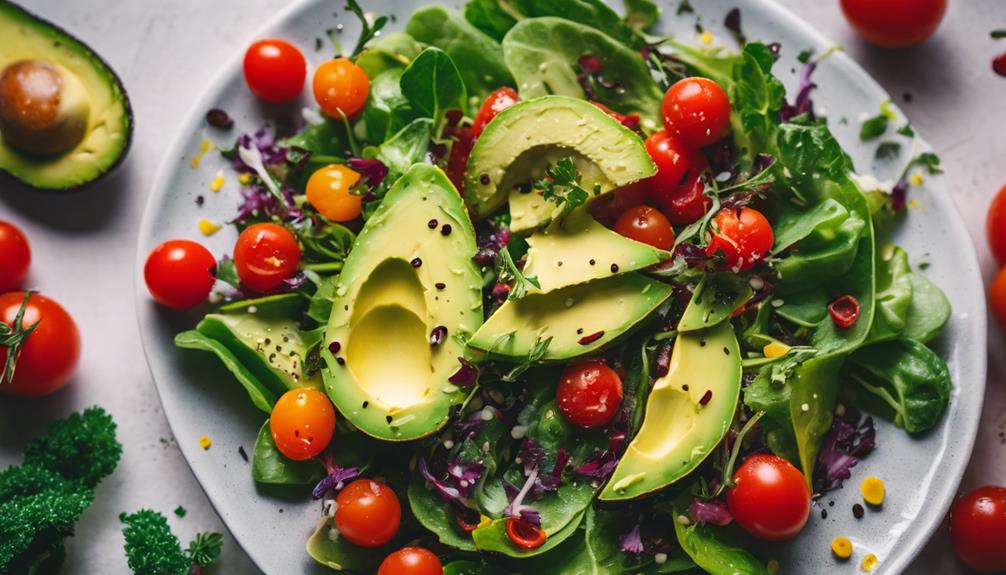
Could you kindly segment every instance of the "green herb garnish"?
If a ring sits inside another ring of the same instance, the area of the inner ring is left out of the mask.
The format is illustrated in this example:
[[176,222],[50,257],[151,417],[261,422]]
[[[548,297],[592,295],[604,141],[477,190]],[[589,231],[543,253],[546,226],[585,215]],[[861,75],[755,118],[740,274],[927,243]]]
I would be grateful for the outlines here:
[[362,52],[366,44],[375,37],[388,22],[388,16],[383,16],[377,17],[372,25],[368,20],[363,10],[356,0],[348,0],[345,9],[350,11],[357,16],[361,23],[361,32],[356,45],[350,57],[354,59]]
[[510,292],[507,298],[509,300],[514,300],[523,298],[529,290],[529,286],[540,289],[540,284],[538,280],[535,276],[525,276],[517,267],[509,251],[508,247],[504,246],[497,255],[496,266],[497,281],[508,284],[513,282]]
[[[555,203],[563,209],[562,215],[568,215],[576,208],[585,204],[592,194],[580,185],[581,175],[576,169],[571,158],[563,158],[546,168],[546,177],[535,182],[533,188],[543,192],[544,199]],[[595,196],[600,194],[600,185],[596,184],[593,190]]]

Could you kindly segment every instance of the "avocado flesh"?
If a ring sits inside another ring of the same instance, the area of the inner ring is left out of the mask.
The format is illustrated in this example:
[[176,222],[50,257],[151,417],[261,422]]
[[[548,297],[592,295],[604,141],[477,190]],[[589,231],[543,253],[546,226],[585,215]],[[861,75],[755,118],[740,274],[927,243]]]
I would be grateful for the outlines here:
[[551,338],[546,353],[538,359],[545,362],[567,360],[589,354],[619,339],[644,320],[673,293],[671,286],[636,273],[630,273],[561,288],[547,293],[530,293],[520,299],[505,302],[470,339],[469,346],[487,352],[494,358],[518,362],[526,360],[537,344]]
[[90,106],[86,129],[82,139],[70,149],[57,155],[36,155],[20,152],[0,137],[0,170],[32,187],[55,190],[76,189],[94,181],[115,167],[127,152],[132,130],[132,118],[127,96],[114,72],[87,46],[62,30],[9,2],[0,3],[0,70],[21,60],[39,60],[53,63],[69,73],[74,84],[78,82],[86,91]]
[[643,423],[599,497],[603,501],[629,500],[654,492],[678,481],[698,467],[717,446],[730,428],[739,398],[742,375],[738,343],[732,325],[725,322],[707,331],[679,334],[675,342],[667,375],[656,381],[648,398]]
[[580,208],[566,218],[554,221],[546,228],[529,236],[527,240],[529,247],[523,272],[525,276],[537,278],[542,294],[560,288],[646,268],[671,258],[671,253],[625,237],[605,227],[594,219],[586,208]]
[[511,229],[516,232],[526,231],[548,223],[556,214],[556,204],[544,199],[539,191],[527,188],[535,178],[544,175],[544,168],[562,158],[572,157],[583,177],[581,185],[592,192],[598,185],[600,195],[652,175],[656,169],[639,136],[587,101],[563,96],[545,96],[518,103],[504,110],[489,123],[473,147],[465,177],[464,197],[477,219],[488,216],[509,200],[511,211]]
[[[460,367],[459,358],[466,356],[464,342],[482,323],[482,278],[472,259],[477,250],[474,231],[461,198],[442,171],[430,165],[416,164],[396,182],[360,233],[336,283],[332,313],[322,346],[322,357],[326,360],[325,381],[327,393],[344,416],[363,432],[380,439],[398,441],[412,440],[433,433],[446,423],[451,406],[462,402],[468,394],[447,381]],[[430,344],[431,332],[443,325],[447,334],[438,345]]]

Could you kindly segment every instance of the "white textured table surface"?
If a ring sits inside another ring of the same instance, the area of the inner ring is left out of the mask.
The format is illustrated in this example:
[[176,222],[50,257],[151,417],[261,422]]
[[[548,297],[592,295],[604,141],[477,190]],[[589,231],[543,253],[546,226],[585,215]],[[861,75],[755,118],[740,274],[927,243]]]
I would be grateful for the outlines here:
[[[107,574],[127,573],[117,514],[149,506],[165,513],[184,540],[203,529],[224,529],[176,448],[142,356],[133,308],[132,284],[137,229],[146,196],[168,142],[174,137],[180,120],[219,66],[246,45],[254,31],[287,2],[283,0],[182,0],[130,2],[111,0],[28,0],[26,7],[72,31],[101,53],[121,75],[132,100],[137,126],[131,157],[120,172],[98,188],[76,196],[39,195],[4,182],[0,183],[0,218],[15,221],[30,237],[34,258],[29,284],[65,304],[80,324],[84,345],[82,366],[74,384],[45,400],[23,401],[0,398],[0,466],[17,461],[23,441],[41,432],[48,420],[96,403],[113,412],[125,452],[117,471],[99,487],[95,504],[86,512],[69,546],[66,573]],[[1002,0],[951,0],[950,12],[936,36],[918,49],[886,53],[863,44],[846,25],[835,0],[779,0],[842,46],[896,98],[908,117],[942,157],[955,201],[971,229],[988,281],[994,268],[984,240],[984,212],[994,192],[1006,182],[1006,80],[991,73],[990,59],[1006,45],[989,39],[990,29],[1006,27],[1006,3]],[[1006,428],[1006,341],[994,325],[990,335],[990,375],[981,435],[964,486],[1006,481],[1006,448],[999,436]],[[953,559],[943,530],[909,572],[913,575],[965,573]],[[255,568],[229,538],[218,573],[255,573]],[[179,504],[189,509],[183,520],[170,513]]]

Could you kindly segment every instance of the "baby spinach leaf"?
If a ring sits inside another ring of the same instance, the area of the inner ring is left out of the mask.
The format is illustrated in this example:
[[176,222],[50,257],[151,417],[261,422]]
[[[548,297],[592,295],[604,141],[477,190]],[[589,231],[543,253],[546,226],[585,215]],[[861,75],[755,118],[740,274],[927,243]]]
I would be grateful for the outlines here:
[[404,70],[422,50],[422,45],[409,35],[401,32],[392,32],[379,37],[360,53],[356,62],[367,74],[370,79],[375,78],[385,71],[395,69]]
[[466,6],[465,15],[469,22],[499,40],[517,23],[525,19],[544,17],[558,17],[577,23],[592,27],[630,47],[637,48],[644,46],[645,39],[632,25],[646,24],[652,16],[654,22],[657,17],[653,14],[655,7],[650,0],[634,0],[627,4],[629,13],[624,20],[604,0],[470,0]]
[[625,0],[626,14],[624,20],[626,25],[631,29],[638,32],[647,32],[655,25],[660,15],[660,8],[651,0]]
[[227,346],[215,339],[204,334],[197,330],[189,330],[177,334],[174,340],[175,345],[181,348],[206,351],[215,354],[223,364],[235,377],[244,388],[255,407],[269,414],[276,399],[275,393],[265,385],[259,379]]
[[403,73],[400,82],[402,93],[412,106],[427,117],[433,119],[437,127],[443,124],[445,111],[456,108],[462,111],[466,109],[467,95],[464,81],[457,67],[449,55],[439,48],[431,47],[422,51],[409,65]]
[[319,521],[318,526],[307,542],[306,549],[309,555],[319,563],[337,571],[346,571],[376,573],[378,567],[385,557],[397,548],[390,544],[386,548],[368,549],[352,544],[343,537],[339,537],[337,532],[332,533],[335,529],[330,520]]
[[[560,573],[565,574],[581,573],[595,575],[646,575],[681,572],[693,569],[697,565],[679,550],[670,554],[666,561],[659,564],[654,561],[652,554],[632,555],[621,550],[618,540],[633,529],[639,522],[638,512],[601,511],[590,508],[587,513],[585,523],[585,548],[575,564],[583,563],[584,568],[569,569]],[[670,526],[671,518],[664,518],[663,525],[667,526],[667,539],[671,539]]]
[[444,575],[511,575],[501,568],[474,561],[464,560],[457,560],[444,565]]
[[913,285],[911,279],[911,272],[907,253],[900,248],[893,247],[888,258],[878,254],[876,261],[876,306],[873,324],[864,345],[895,339],[904,332],[913,297]]
[[647,128],[656,128],[661,121],[659,112],[663,95],[643,61],[636,52],[595,28],[574,22],[564,18],[542,17],[523,20],[513,27],[503,40],[504,58],[514,77],[522,97],[529,98],[551,94],[582,98],[586,97],[578,76],[577,63],[582,56],[596,56],[602,58],[602,70],[600,74],[609,88],[598,85],[593,98],[613,110],[626,114],[639,114]]
[[440,543],[462,551],[476,551],[476,546],[471,537],[464,533],[455,525],[455,520],[450,505],[440,500],[436,493],[426,487],[422,478],[416,474],[408,486],[408,501],[413,514],[421,525],[435,534]]
[[678,330],[684,332],[700,330],[710,328],[730,319],[732,313],[752,296],[752,290],[747,279],[730,272],[724,272],[704,277],[697,286],[691,300],[678,325]]
[[[746,551],[733,532],[729,529],[693,523],[685,526],[675,519],[674,524],[678,542],[686,554],[702,569],[710,575],[768,575],[769,571],[763,563]],[[676,513],[680,514],[682,509],[675,505]]]
[[520,15],[515,16],[510,9],[504,8],[498,0],[470,0],[465,4],[464,13],[466,20],[479,30],[498,41],[502,41],[507,32],[516,24],[518,16],[524,17]]
[[390,139],[381,144],[377,149],[376,157],[389,168],[389,172],[385,179],[389,184],[393,183],[398,177],[406,172],[413,164],[425,161],[431,138],[433,134],[433,121],[428,118],[419,118],[406,125]]
[[770,49],[764,44],[755,42],[746,44],[739,61],[734,65],[732,73],[733,84],[729,87],[733,111],[731,119],[734,124],[734,138],[738,148],[745,152],[745,157],[751,158],[760,153],[773,153],[775,148],[774,141],[777,127],[780,121],[779,114],[785,95],[785,89],[781,82],[772,75],[771,71],[774,61],[774,57]]
[[585,514],[586,504],[579,511],[570,516],[563,515],[561,519],[562,526],[557,522],[547,526],[543,514],[542,527],[548,535],[546,542],[541,546],[532,550],[525,550],[517,548],[509,538],[505,530],[506,519],[496,519],[489,526],[477,529],[472,534],[475,544],[480,551],[494,552],[514,558],[526,558],[541,555],[556,547],[576,533]]
[[494,90],[505,85],[513,85],[514,80],[504,61],[502,48],[498,42],[472,25],[456,12],[437,6],[430,6],[414,12],[406,27],[406,31],[418,41],[441,49],[452,59],[459,69],[469,96],[483,100]]
[[296,461],[288,459],[279,452],[276,446],[271,433],[268,419],[259,431],[254,447],[252,459],[252,477],[257,483],[277,484],[312,485],[324,477],[324,469],[316,460]]
[[939,335],[950,318],[951,312],[951,305],[944,292],[926,277],[918,273],[913,272],[908,276],[912,286],[912,296],[902,337],[927,343]]
[[772,252],[778,254],[815,233],[822,235],[824,231],[837,229],[849,216],[849,212],[836,200],[829,198],[822,202],[815,204],[808,209],[801,209],[792,204],[788,203],[781,207],[780,212],[773,225],[775,240]]
[[414,120],[417,114],[408,101],[401,92],[400,81],[403,69],[392,69],[383,72],[371,80],[370,98],[364,110],[363,117],[365,122],[368,142],[377,145],[388,139],[405,125]]
[[944,360],[923,344],[913,340],[904,339],[873,345],[859,350],[850,357],[848,376],[857,383],[860,391],[856,397],[868,400],[867,407],[890,419],[910,433],[918,433],[928,431],[938,423],[948,403],[952,386],[949,370]]

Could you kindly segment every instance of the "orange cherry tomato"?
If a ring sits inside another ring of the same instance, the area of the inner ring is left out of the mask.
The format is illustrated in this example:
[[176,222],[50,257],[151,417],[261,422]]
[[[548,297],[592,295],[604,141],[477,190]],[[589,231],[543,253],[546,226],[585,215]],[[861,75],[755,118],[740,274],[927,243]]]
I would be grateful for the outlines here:
[[989,206],[986,229],[989,245],[993,255],[997,262],[1002,266],[1006,266],[1006,185],[998,193]]
[[347,58],[338,58],[323,63],[316,69],[313,79],[313,90],[315,98],[323,111],[331,117],[340,117],[340,112],[348,117],[356,115],[364,106],[368,98],[370,87],[370,82],[364,70]]
[[334,520],[335,525],[345,539],[361,547],[373,548],[382,546],[391,541],[397,533],[401,520],[401,509],[399,501],[393,490],[382,482],[369,479],[357,479],[345,487],[336,498],[337,508]]
[[284,280],[293,276],[296,272],[300,261],[301,253],[299,245],[293,234],[281,225],[269,223],[261,223],[250,226],[241,233],[234,248],[234,260],[238,275],[242,283],[255,292],[264,294],[276,292],[282,287]]
[[723,209],[713,218],[717,229],[707,248],[707,253],[711,255],[722,252],[729,268],[742,271],[750,268],[762,260],[769,254],[774,243],[774,233],[767,219],[759,211],[746,207],[739,210],[731,209]]
[[286,41],[278,39],[266,39],[254,43],[247,49],[243,64],[244,76],[251,91],[258,97],[269,102],[280,103],[291,101],[299,96],[306,80],[307,68],[306,60],[298,48]]
[[320,454],[329,445],[335,430],[336,418],[333,406],[327,396],[322,391],[307,388],[290,390],[280,397],[273,408],[270,418],[270,430],[278,450],[288,458],[297,461],[307,460]]
[[645,205],[641,205],[629,209],[621,215],[614,226],[614,230],[622,236],[650,245],[659,249],[670,250],[674,245],[675,237],[673,229],[667,218],[657,209]]
[[433,553],[423,548],[417,547],[405,547],[389,555],[380,565],[377,575],[444,575],[444,569],[438,557]]
[[663,99],[662,110],[667,131],[693,148],[701,148],[716,142],[724,137],[729,130],[731,107],[726,93],[715,81],[701,77],[689,77],[678,81],[668,89]]
[[999,324],[1003,330],[1006,330],[1006,267],[997,274],[989,289],[989,299],[990,307],[994,317],[998,320]]
[[335,222],[349,222],[360,216],[362,205],[362,196],[351,193],[354,186],[359,182],[361,175],[357,172],[344,165],[332,164],[315,171],[308,181],[306,192],[308,202],[324,217]]
[[[76,324],[70,315],[56,302],[42,295],[32,294],[27,302],[20,326],[26,329],[37,323],[37,327],[24,339],[16,364],[13,381],[0,385],[0,393],[24,397],[40,397],[50,394],[66,385],[75,373],[79,362],[81,346],[80,335]],[[24,301],[25,292],[10,292],[0,296],[0,322],[11,327]],[[4,370],[8,357],[6,347],[0,346],[0,372]]]

